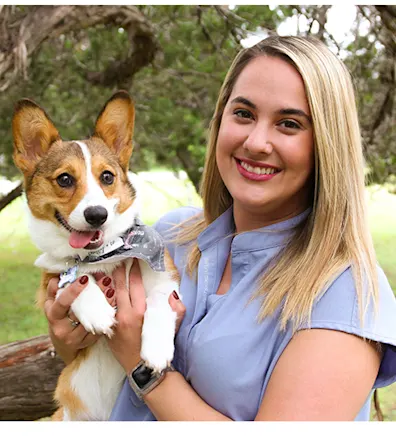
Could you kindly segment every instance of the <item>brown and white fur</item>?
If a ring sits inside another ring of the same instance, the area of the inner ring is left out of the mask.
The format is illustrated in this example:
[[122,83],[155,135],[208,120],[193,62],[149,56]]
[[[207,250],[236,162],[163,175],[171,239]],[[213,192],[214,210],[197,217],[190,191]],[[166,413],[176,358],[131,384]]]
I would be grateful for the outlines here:
[[[24,176],[30,232],[34,242],[43,253],[37,260],[35,264],[44,270],[38,296],[38,304],[43,307],[49,280],[70,267],[76,255],[84,258],[88,251],[85,247],[74,248],[70,245],[71,233],[78,236],[79,231],[100,242],[93,242],[90,247],[103,246],[129,229],[138,213],[138,201],[136,185],[128,167],[132,151],[132,140],[134,121],[134,105],[126,91],[119,91],[108,101],[97,119],[94,135],[88,139],[75,141],[63,141],[54,125],[43,110],[33,102],[25,99],[18,102],[13,119],[14,151],[14,161]],[[108,348],[106,338],[102,337],[96,344],[81,351],[73,362],[64,369],[58,381],[55,397],[60,406],[54,419],[71,420],[107,420],[123,383],[125,372]],[[178,275],[172,261],[166,252],[166,272],[154,272],[145,262],[138,260],[146,293],[147,308],[143,324],[141,357],[156,371],[161,371],[173,359],[176,315],[169,306],[168,297],[175,289],[178,293]],[[101,271],[109,276],[118,264],[81,264],[77,276],[88,275],[89,283],[70,308],[87,331],[111,336],[116,321],[115,310],[107,301],[91,274]],[[103,223],[88,223],[86,216],[87,207],[99,207],[106,209],[107,217]],[[114,176],[113,183],[106,183],[110,180],[107,171]]]

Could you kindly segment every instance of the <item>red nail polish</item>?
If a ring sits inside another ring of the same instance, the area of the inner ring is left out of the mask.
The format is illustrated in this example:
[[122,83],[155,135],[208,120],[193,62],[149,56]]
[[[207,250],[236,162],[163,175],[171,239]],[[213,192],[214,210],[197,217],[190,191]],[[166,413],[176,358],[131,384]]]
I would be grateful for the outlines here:
[[102,280],[104,281],[102,282],[104,286],[108,287],[110,285],[111,281],[112,281],[110,277],[106,277]]
[[177,293],[175,292],[177,291],[173,291],[172,294],[175,299],[179,300],[179,297]]
[[107,298],[112,298],[115,292],[116,291],[112,288],[110,288],[106,293]]
[[80,284],[84,285],[85,284],[88,282],[88,276],[85,275],[83,276],[79,279]]

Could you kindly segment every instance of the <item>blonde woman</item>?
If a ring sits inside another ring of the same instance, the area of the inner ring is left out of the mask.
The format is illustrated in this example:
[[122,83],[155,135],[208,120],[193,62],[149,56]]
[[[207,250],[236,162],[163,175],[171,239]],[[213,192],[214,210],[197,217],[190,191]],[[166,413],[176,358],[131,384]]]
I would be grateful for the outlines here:
[[[320,42],[307,38],[274,36],[240,52],[232,64],[221,90],[211,125],[207,155],[202,183],[203,211],[192,208],[183,208],[167,214],[155,227],[169,241],[168,246],[180,273],[183,304],[176,294],[169,302],[182,320],[176,339],[175,371],[169,371],[152,385],[143,380],[140,393],[126,381],[111,416],[111,420],[369,420],[372,389],[396,382],[396,301],[386,278],[377,264],[367,223],[364,193],[364,163],[353,87],[346,67]],[[140,360],[139,351],[144,295],[138,270],[131,273],[131,296],[123,299],[122,270],[113,275],[119,315],[132,321],[118,328],[110,346],[128,375]],[[82,336],[66,343],[65,339],[53,338],[57,348],[70,359],[85,343]],[[70,301],[82,285],[77,283],[69,288]]]

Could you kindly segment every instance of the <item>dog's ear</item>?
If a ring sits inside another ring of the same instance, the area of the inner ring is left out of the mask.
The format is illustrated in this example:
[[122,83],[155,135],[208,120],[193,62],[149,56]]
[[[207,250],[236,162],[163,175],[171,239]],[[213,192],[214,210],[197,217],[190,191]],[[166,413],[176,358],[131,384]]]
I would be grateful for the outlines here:
[[38,162],[48,150],[54,141],[61,139],[59,133],[43,109],[31,100],[24,99],[17,102],[14,113],[12,124],[14,143],[14,151],[13,156],[16,166],[27,176],[32,174]]
[[129,95],[126,91],[118,91],[108,101],[102,110],[96,122],[95,131],[94,136],[100,137],[117,155],[124,171],[128,171],[129,162],[133,148],[132,141],[135,111],[133,102]]

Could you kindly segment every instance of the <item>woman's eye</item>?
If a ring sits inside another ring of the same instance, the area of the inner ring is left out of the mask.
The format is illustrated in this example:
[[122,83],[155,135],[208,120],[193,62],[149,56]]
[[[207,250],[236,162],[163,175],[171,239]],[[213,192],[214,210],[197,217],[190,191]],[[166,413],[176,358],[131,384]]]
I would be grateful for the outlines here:
[[253,116],[250,111],[249,111],[245,109],[238,109],[233,112],[234,114],[235,115],[240,118],[244,118],[249,119],[253,118]]
[[280,124],[289,129],[301,129],[301,125],[296,122],[291,120],[283,120]]
[[75,183],[75,181],[73,177],[69,174],[67,173],[63,173],[57,177],[56,180],[59,186],[63,188],[68,188],[72,187]]
[[100,179],[100,180],[103,184],[108,185],[112,185],[114,181],[114,175],[109,171],[105,171],[101,174]]

